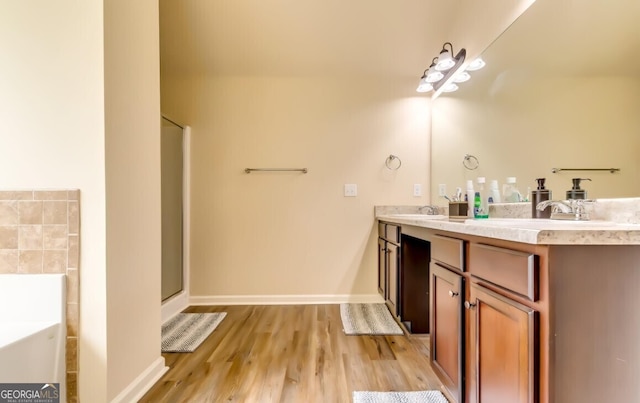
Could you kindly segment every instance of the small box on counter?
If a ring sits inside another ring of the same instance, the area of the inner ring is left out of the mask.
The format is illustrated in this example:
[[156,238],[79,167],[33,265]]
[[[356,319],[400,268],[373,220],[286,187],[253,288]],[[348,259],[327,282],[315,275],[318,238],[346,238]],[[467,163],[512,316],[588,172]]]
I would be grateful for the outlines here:
[[453,221],[458,221],[456,220],[465,221],[468,217],[468,202],[464,201],[459,202],[449,202],[449,219]]

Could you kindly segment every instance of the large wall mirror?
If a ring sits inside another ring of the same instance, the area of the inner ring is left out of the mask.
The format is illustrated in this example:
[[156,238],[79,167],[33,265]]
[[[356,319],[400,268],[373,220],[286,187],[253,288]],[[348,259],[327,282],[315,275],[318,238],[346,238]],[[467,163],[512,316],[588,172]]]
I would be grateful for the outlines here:
[[[438,200],[438,184],[446,184],[450,194],[458,185],[464,189],[467,180],[483,176],[489,181],[496,179],[502,185],[507,177],[516,176],[520,190],[535,189],[535,178],[545,177],[555,199],[564,199],[572,178],[590,178],[591,182],[582,183],[588,198],[640,197],[640,23],[640,0],[538,0],[507,29],[481,56],[488,63],[484,69],[472,73],[472,80],[461,85],[459,92],[442,95],[433,102],[432,127],[432,203],[443,204],[443,199]],[[463,161],[466,154],[476,157],[480,165],[475,169],[464,168]],[[615,168],[621,171],[611,173],[607,168]],[[565,170],[553,173],[554,168]]]

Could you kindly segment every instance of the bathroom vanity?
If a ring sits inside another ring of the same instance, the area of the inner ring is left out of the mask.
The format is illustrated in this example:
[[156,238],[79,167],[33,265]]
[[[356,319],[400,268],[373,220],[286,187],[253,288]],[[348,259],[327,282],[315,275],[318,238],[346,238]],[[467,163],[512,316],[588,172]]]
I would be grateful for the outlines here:
[[430,261],[428,268],[431,364],[442,383],[443,392],[454,402],[550,402],[561,403],[611,401],[640,401],[640,278],[640,225],[598,221],[586,222],[564,222],[552,220],[508,219],[468,220],[464,222],[451,222],[446,218],[397,214],[377,214],[378,222],[398,226],[401,235],[423,240],[429,249]]

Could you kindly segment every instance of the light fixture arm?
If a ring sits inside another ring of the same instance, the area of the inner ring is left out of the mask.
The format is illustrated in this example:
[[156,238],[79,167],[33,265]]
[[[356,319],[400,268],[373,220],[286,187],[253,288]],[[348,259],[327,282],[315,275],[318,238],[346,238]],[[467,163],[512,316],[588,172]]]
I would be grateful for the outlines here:
[[444,51],[446,51],[446,45],[449,45],[451,53],[452,56],[454,53],[453,47],[451,43],[450,42],[446,42],[443,44],[442,51],[440,52],[441,54],[443,50]]

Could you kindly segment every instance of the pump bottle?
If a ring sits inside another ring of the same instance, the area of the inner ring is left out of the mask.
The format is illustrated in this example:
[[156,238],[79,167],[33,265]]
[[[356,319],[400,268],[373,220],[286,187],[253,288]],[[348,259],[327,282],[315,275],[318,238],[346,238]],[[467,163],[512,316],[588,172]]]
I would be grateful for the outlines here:
[[551,190],[545,189],[545,178],[537,178],[536,180],[538,184],[537,189],[531,192],[532,218],[550,218],[551,210],[550,206],[542,211],[537,210],[537,205],[541,202],[551,200]]

